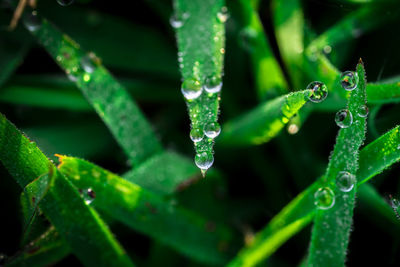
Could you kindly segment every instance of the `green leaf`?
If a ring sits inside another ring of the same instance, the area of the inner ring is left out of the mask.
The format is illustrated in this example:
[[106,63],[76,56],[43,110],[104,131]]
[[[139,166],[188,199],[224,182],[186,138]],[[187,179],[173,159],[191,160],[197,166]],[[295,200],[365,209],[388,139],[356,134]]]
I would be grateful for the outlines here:
[[[220,97],[218,93],[208,93],[203,89],[206,87],[220,87],[222,82],[223,61],[225,50],[225,36],[224,23],[227,19],[226,8],[224,5],[224,0],[174,0],[174,16],[178,22],[182,23],[182,27],[177,27],[176,31],[179,53],[180,68],[183,82],[182,88],[194,87],[201,95],[186,101],[188,107],[190,120],[192,129],[196,129],[201,132],[208,126],[213,124],[217,124]],[[205,136],[202,140],[195,143],[195,147],[196,153],[207,153],[208,157],[212,157],[214,140]],[[202,168],[203,174],[209,168]]]
[[296,92],[273,99],[261,104],[257,107],[233,120],[228,122],[224,125],[221,140],[221,144],[233,146],[238,145],[261,144],[267,142],[277,135],[285,125],[308,101],[308,97],[311,93],[310,89]]
[[105,224],[94,210],[86,205],[76,189],[72,185],[62,174],[58,172],[52,164],[41,151],[37,148],[36,144],[25,137],[1,114],[0,119],[0,159],[4,165],[21,187],[25,187],[38,177],[48,173],[51,174],[50,184],[47,192],[43,197],[39,204],[40,208],[71,248],[73,252],[85,265],[90,266],[108,265],[110,266],[121,265],[132,266],[131,262],[123,250]]
[[59,170],[64,174],[79,188],[90,188],[95,192],[96,196],[92,203],[96,208],[136,230],[150,236],[155,239],[200,262],[212,264],[222,264],[227,261],[235,245],[232,240],[233,232],[225,226],[208,221],[196,214],[177,205],[173,200],[169,200],[148,191],[118,176],[84,160],[62,156]]
[[332,207],[327,207],[330,203],[322,209],[322,208],[317,209],[312,235],[308,263],[311,266],[343,266],[345,260],[351,225],[357,187],[353,184],[354,188],[348,192],[342,191],[336,183],[338,175],[343,171],[350,173],[350,176],[355,176],[359,166],[358,161],[358,151],[365,138],[366,124],[366,118],[357,114],[366,104],[366,80],[365,71],[361,60],[356,69],[359,79],[357,88],[352,91],[349,100],[347,109],[353,116],[353,123],[347,128],[342,128],[339,132],[334,149],[332,154],[325,174],[322,179],[322,188],[328,188],[334,193]]
[[256,9],[255,4],[250,1],[244,0],[239,1],[242,17],[244,22],[244,26],[240,33],[239,39],[240,38],[243,46],[248,50],[252,61],[254,76],[259,99],[264,99],[269,96],[274,96],[279,95],[287,91],[288,86],[280,66],[274,55],[271,47]]
[[125,151],[132,164],[137,164],[148,158],[161,150],[161,146],[154,134],[150,126],[142,113],[133,101],[123,86],[115,80],[109,72],[99,63],[99,59],[94,54],[86,54],[77,43],[76,43],[66,35],[62,33],[46,20],[42,19],[35,29],[31,32],[39,41],[58,64],[76,83],[78,87],[106,124],[117,141]]

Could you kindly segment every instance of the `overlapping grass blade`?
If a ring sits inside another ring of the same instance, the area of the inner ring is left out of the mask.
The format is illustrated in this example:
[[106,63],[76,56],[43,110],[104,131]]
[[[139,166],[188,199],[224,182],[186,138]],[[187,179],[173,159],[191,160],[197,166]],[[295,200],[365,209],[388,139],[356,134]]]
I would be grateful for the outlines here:
[[[197,87],[205,85],[209,85],[222,81],[223,71],[223,63],[225,51],[225,33],[224,24],[228,17],[227,11],[223,0],[174,0],[174,18],[183,25],[176,28],[176,32],[179,54],[180,67],[183,83],[182,87],[186,87],[185,83],[190,83]],[[199,97],[187,101],[188,110],[192,128],[203,130],[206,125],[217,122],[219,111],[219,104],[220,98],[219,93],[207,93],[204,89]],[[213,155],[213,149],[214,139],[205,137],[200,141],[195,143],[195,148],[196,152],[206,152]]]
[[0,115],[0,159],[4,165],[23,189],[25,187],[38,177],[48,174],[52,177],[47,192],[43,197],[39,204],[41,209],[55,227],[71,248],[73,252],[84,264],[89,266],[118,265],[132,266],[133,265],[106,225],[100,218],[98,214],[91,208],[87,206],[73,185],[60,173],[55,168],[42,152],[37,148],[36,144],[25,137],[2,115]]
[[311,93],[310,89],[296,92],[273,99],[261,104],[257,107],[235,119],[226,123],[223,127],[223,131],[220,140],[222,144],[227,145],[236,146],[254,144],[261,144],[267,142],[279,133],[280,131],[289,121],[308,101],[308,97]]
[[59,170],[64,174],[79,188],[90,188],[97,194],[91,205],[138,231],[150,236],[159,241],[192,258],[205,263],[214,264],[221,264],[227,261],[235,247],[233,239],[233,232],[225,226],[207,220],[181,207],[172,201],[161,197],[142,188],[95,165],[80,159],[61,156]]

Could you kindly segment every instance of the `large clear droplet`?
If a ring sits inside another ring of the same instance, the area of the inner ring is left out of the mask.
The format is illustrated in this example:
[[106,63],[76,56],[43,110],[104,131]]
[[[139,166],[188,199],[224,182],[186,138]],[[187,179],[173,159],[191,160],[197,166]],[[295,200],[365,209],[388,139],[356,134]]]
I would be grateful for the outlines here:
[[353,117],[351,113],[348,109],[342,109],[337,112],[335,116],[335,121],[338,126],[342,128],[346,128],[350,126],[351,125],[353,121]]
[[307,87],[307,89],[311,90],[312,92],[310,96],[309,95],[309,100],[315,103],[319,103],[326,99],[328,92],[327,86],[323,83],[318,81],[313,81],[315,82],[311,82]]
[[354,187],[356,182],[356,177],[348,172],[344,171],[340,171],[342,172],[339,172],[336,178],[336,184],[340,191],[341,190],[343,192],[347,192],[351,191]]
[[182,93],[187,100],[192,100],[198,98],[202,93],[202,88],[201,84],[197,79],[191,78],[190,79],[186,79],[182,84],[182,88],[181,89]]
[[314,195],[314,203],[317,207],[317,208],[326,210],[334,206],[335,202],[335,195],[333,191],[328,187],[322,187],[317,190]]
[[201,141],[202,139],[203,141],[204,134],[203,130],[199,128],[192,128],[190,132],[190,137],[192,141],[196,143]]
[[220,77],[215,75],[216,76],[211,76],[206,78],[205,83],[203,87],[206,92],[209,93],[217,93],[221,91],[222,85],[222,81]]
[[211,123],[207,123],[204,127],[204,129],[205,135],[209,138],[215,138],[220,134],[221,130],[221,129],[220,125],[216,122],[209,122]]
[[214,159],[213,155],[210,153],[205,151],[197,154],[196,154],[195,158],[195,162],[196,166],[202,170],[206,170],[205,171],[211,167],[213,165]]
[[341,85],[345,90],[350,91],[354,90],[357,87],[358,83],[358,77],[357,73],[350,71],[346,71],[341,74],[341,79],[340,81]]
[[363,117],[364,118],[368,116],[369,112],[369,110],[367,106],[365,105],[363,105],[359,107],[359,109],[357,113],[359,117]]
[[25,26],[29,31],[34,32],[38,30],[41,27],[42,23],[41,18],[38,16],[37,11],[32,11],[32,12],[28,14],[25,16],[23,21]]
[[57,0],[57,3],[61,5],[62,6],[66,6],[70,5],[75,1],[73,0]]

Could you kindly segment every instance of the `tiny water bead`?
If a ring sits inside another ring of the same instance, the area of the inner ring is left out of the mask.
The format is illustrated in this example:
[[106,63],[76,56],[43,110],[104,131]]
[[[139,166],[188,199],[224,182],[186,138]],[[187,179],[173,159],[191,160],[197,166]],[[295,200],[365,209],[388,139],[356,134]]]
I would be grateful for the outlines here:
[[205,83],[203,87],[206,92],[211,94],[220,92],[222,88],[222,79],[218,76],[210,76],[205,79]]
[[227,7],[223,6],[225,7],[222,7],[220,12],[217,13],[217,17],[218,19],[221,23],[225,23],[228,20],[229,16],[228,12]]
[[198,98],[202,93],[202,88],[201,84],[197,79],[191,78],[190,79],[186,79],[182,84],[182,88],[181,89],[182,93],[187,100],[192,100]]
[[310,102],[319,103],[326,99],[328,92],[327,86],[323,83],[318,81],[315,81],[308,84],[307,89],[312,91],[311,95],[309,97]]
[[216,122],[210,122],[212,123],[207,123],[204,128],[205,135],[209,138],[215,138],[220,134],[221,130],[221,129],[220,125]]
[[202,139],[203,141],[204,134],[203,130],[199,128],[192,128],[190,132],[190,137],[192,141],[196,143],[201,141]]
[[176,13],[171,16],[169,21],[171,26],[175,29],[181,28],[184,24],[186,20],[190,17],[189,13],[184,13],[180,14]]
[[57,0],[57,3],[62,6],[66,6],[70,5],[75,1],[73,0]]
[[353,117],[351,113],[348,109],[342,109],[337,112],[335,116],[335,121],[337,125],[341,128],[346,128],[350,126],[353,122]]
[[213,165],[214,159],[213,155],[209,152],[203,151],[204,152],[199,152],[195,157],[195,162],[196,166],[202,170],[206,170],[210,168]]
[[25,16],[23,21],[25,26],[29,31],[34,32],[38,30],[41,26],[42,22],[41,23],[41,18],[38,16],[37,11],[32,11],[32,12],[28,14]]
[[336,180],[336,184],[340,191],[341,190],[343,192],[347,192],[351,191],[354,187],[356,183],[356,177],[353,175],[346,171],[342,171],[338,173]]
[[335,196],[333,191],[328,187],[322,187],[317,190],[314,195],[314,203],[317,207],[317,208],[325,210],[330,208],[334,206],[335,202]]
[[350,91],[354,90],[357,87],[358,83],[358,77],[357,73],[350,71],[346,71],[341,74],[341,79],[340,81],[341,85],[345,90]]
[[94,64],[92,57],[90,55],[86,55],[82,57],[80,61],[82,67],[85,72],[89,73],[93,73],[96,67],[95,62]]
[[358,114],[359,117],[363,117],[364,118],[368,116],[369,112],[369,110],[367,106],[365,105],[364,105],[360,106],[360,107],[357,114]]
[[81,193],[84,200],[87,205],[90,205],[92,203],[96,196],[96,194],[93,190],[92,188],[86,188],[88,189],[81,190]]

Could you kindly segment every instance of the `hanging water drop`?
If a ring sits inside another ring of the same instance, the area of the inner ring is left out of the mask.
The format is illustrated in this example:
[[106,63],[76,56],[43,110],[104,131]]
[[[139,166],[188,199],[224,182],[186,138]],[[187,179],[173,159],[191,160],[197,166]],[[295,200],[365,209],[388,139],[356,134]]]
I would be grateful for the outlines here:
[[350,91],[354,90],[357,87],[358,83],[358,77],[357,73],[350,71],[346,71],[341,74],[341,79],[340,81],[341,85],[345,90]]
[[207,123],[204,127],[204,130],[205,134],[208,138],[212,138],[213,139],[217,137],[220,133],[221,132],[221,128],[219,124],[216,122],[209,122],[211,123]]
[[190,136],[191,140],[195,143],[200,142],[202,139],[203,141],[204,134],[203,130],[199,128],[192,128],[190,132]]
[[38,30],[41,26],[42,22],[41,23],[41,18],[38,16],[37,11],[32,11],[32,12],[25,16],[23,21],[25,26],[29,31],[34,32]]
[[358,113],[357,113],[359,117],[363,117],[364,118],[368,116],[369,112],[369,110],[367,106],[365,105],[363,105],[359,107]]
[[73,0],[57,0],[57,3],[61,5],[62,6],[66,6],[70,5],[75,1]]
[[317,207],[317,208],[325,210],[330,208],[334,206],[335,202],[335,196],[333,191],[328,187],[322,187],[324,188],[320,188],[315,192],[314,197],[314,203]]
[[343,171],[339,172],[336,178],[336,184],[340,191],[341,190],[343,192],[347,192],[351,191],[354,187],[356,183],[356,177],[348,172],[346,171]]
[[202,93],[202,88],[201,84],[197,79],[193,78],[189,78],[184,81],[181,88],[182,93],[187,100],[192,100],[198,98]]
[[214,159],[213,155],[210,153],[205,151],[203,152],[199,152],[195,157],[195,162],[196,166],[202,170],[206,171],[207,170],[213,165]]
[[348,109],[342,109],[337,112],[335,116],[335,121],[338,126],[342,128],[346,128],[350,126],[351,125],[353,121],[353,117],[351,113]]
[[92,203],[96,196],[96,193],[91,189],[93,188],[89,188],[87,189],[81,190],[81,193],[84,200],[87,205],[90,205]]
[[222,81],[220,77],[215,75],[213,76],[208,77],[205,79],[205,83],[203,87],[206,92],[211,94],[220,92],[222,87]]
[[315,103],[319,103],[326,99],[328,92],[327,86],[323,83],[318,81],[314,81],[309,84],[306,89],[308,89],[312,91],[311,95],[309,96],[309,100]]
[[228,12],[227,7],[222,7],[220,12],[217,13],[217,17],[218,19],[221,23],[225,23],[229,17],[229,16]]

